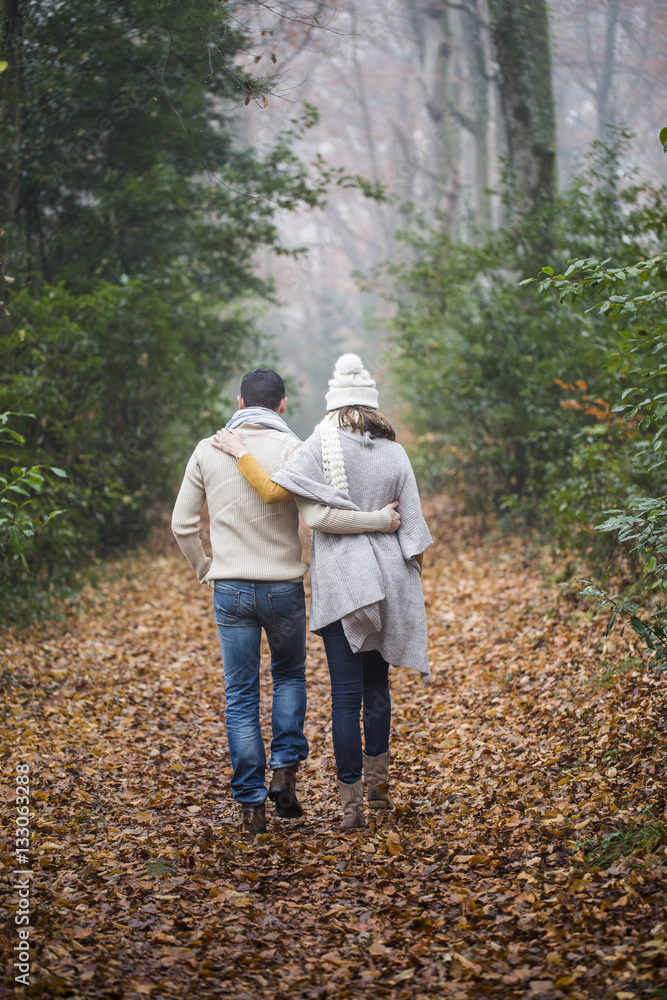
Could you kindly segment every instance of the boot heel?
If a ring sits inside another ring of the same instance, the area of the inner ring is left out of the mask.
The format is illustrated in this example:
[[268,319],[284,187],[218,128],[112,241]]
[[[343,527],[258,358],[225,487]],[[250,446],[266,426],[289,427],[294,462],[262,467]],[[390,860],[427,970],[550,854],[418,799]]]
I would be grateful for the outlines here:
[[301,818],[303,814],[303,809],[297,798],[296,789],[296,777],[298,765],[286,768],[279,768],[274,771],[271,783],[268,792],[268,797],[276,805],[276,812],[279,818]]

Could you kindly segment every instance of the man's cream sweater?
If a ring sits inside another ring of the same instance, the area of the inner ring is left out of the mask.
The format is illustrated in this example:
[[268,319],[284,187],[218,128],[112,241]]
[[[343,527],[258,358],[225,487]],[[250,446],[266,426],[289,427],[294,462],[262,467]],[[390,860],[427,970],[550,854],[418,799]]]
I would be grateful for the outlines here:
[[[368,531],[386,532],[391,525],[391,514],[385,510],[367,512],[338,509],[311,502],[290,500],[280,504],[268,505],[257,495],[238,470],[235,459],[213,446],[209,437],[199,442],[188,463],[172,516],[172,529],[179,546],[201,582],[212,585],[216,579],[236,579],[262,581],[300,580],[306,572],[298,531],[299,510],[310,528],[340,534],[352,534]],[[302,443],[287,433],[248,423],[237,428],[247,449],[270,474],[284,467]],[[208,503],[212,557],[208,557],[203,548],[199,532],[200,511],[206,499]]]

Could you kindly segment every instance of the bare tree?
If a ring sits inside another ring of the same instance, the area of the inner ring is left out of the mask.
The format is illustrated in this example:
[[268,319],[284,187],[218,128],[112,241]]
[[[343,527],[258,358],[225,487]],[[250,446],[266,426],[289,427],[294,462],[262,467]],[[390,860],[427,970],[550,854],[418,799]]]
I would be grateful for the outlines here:
[[[425,227],[446,225],[452,237],[474,238],[475,224],[502,224],[498,197],[487,193],[500,187],[498,176],[505,163],[516,173],[519,210],[529,211],[553,198],[556,186],[556,133],[553,91],[557,93],[559,152],[567,174],[585,148],[600,134],[600,116],[617,123],[630,120],[642,138],[636,147],[638,164],[643,166],[655,146],[656,156],[647,176],[665,176],[656,134],[662,125],[667,79],[667,0],[559,0],[551,6],[551,34],[544,0],[338,0],[326,31],[293,20],[268,38],[257,31],[248,58],[277,76],[279,86],[265,109],[257,101],[237,113],[249,122],[249,135],[279,135],[303,98],[319,107],[322,122],[302,138],[298,151],[307,162],[319,153],[329,164],[383,183],[393,198],[382,204],[366,201],[358,191],[333,186],[326,210],[285,217],[285,241],[310,251],[296,261],[281,257],[271,265],[284,308],[270,319],[271,328],[286,345],[285,367],[297,358],[300,371],[307,369],[306,381],[319,385],[334,352],[342,345],[374,351],[381,335],[365,332],[365,310],[378,304],[354,284],[352,271],[367,273],[379,262],[403,251],[393,234],[403,223],[401,204],[409,201],[418,209]],[[311,412],[321,405],[321,393],[315,393]],[[554,61],[555,88],[550,83],[550,60]],[[259,27],[271,26],[265,10]],[[618,5],[614,21],[610,4]]]
[[644,176],[655,178],[665,175],[665,163],[655,137],[663,117],[667,72],[667,3],[663,0],[561,0],[553,7],[554,63],[556,92],[558,96],[559,140],[559,158],[566,173],[576,168],[581,150],[595,138],[605,138],[609,126],[626,125],[638,136],[636,165]]
[[417,43],[425,93],[425,105],[432,123],[434,140],[430,160],[430,168],[435,190],[435,204],[443,213],[452,232],[462,235],[469,231],[469,223],[486,225],[491,222],[490,186],[492,182],[490,141],[490,104],[493,81],[489,66],[489,41],[482,0],[455,2],[451,0],[430,0],[414,6],[407,7]]
[[538,206],[552,203],[556,190],[556,122],[552,80],[548,14],[546,0],[489,0],[489,10],[494,44],[498,62],[502,113],[507,137],[508,158],[516,195],[516,210],[522,215],[531,215]]

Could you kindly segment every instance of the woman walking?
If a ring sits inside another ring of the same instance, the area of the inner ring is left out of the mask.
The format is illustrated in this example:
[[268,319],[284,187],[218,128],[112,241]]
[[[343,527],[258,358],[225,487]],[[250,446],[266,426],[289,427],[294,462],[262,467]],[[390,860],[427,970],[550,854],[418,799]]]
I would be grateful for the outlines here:
[[[344,829],[365,826],[362,773],[366,780],[370,808],[392,808],[388,785],[391,706],[388,677],[389,664],[410,668],[429,676],[426,620],[420,574],[422,553],[432,540],[423,517],[415,478],[407,454],[395,440],[394,430],[379,411],[376,384],[355,354],[345,354],[337,361],[326,398],[327,414],[284,469],[273,474],[272,480],[247,452],[239,462],[239,469],[260,496],[269,503],[281,502],[292,495],[334,507],[371,511],[397,500],[401,524],[397,532],[342,535],[313,531],[311,553],[311,595],[310,629],[323,637],[332,686],[332,730]],[[240,436],[225,430],[216,434],[215,445],[236,456],[243,447]],[[365,752],[362,748],[360,717],[362,706]]]

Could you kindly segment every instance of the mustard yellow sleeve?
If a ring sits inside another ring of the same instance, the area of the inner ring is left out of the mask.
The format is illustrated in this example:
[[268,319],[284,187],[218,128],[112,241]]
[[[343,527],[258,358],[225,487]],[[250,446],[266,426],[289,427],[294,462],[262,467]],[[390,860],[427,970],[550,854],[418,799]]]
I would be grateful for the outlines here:
[[250,453],[246,452],[238,461],[237,466],[242,475],[257,494],[268,504],[280,504],[293,497],[292,493],[276,483],[272,482],[269,474]]

